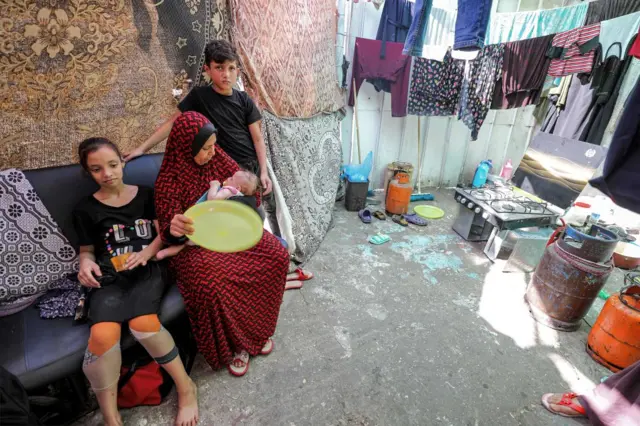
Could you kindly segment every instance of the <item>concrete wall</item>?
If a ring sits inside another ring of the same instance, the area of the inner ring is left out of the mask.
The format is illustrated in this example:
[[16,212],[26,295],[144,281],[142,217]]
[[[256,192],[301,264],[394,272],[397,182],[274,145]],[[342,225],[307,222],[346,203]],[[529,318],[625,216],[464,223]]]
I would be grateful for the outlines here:
[[[418,160],[418,117],[392,118],[390,110],[390,95],[376,92],[371,84],[364,83],[358,97],[358,114],[362,159],[370,151],[374,151],[374,169],[372,175],[372,188],[380,188],[387,163],[397,160],[411,162],[417,169],[418,161],[422,161],[421,182],[423,186],[454,186],[458,183],[470,181],[477,165],[481,160],[489,158],[493,160],[495,170],[499,171],[506,160],[511,159],[515,167],[519,164],[533,132],[533,106],[513,110],[490,111],[476,141],[470,141],[470,131],[459,121],[451,117],[420,117],[421,156]],[[338,0],[340,15],[337,44],[338,68],[342,62],[342,54],[346,52],[347,58],[351,58],[356,37],[375,38],[382,8],[378,11],[373,4],[364,0],[354,3],[350,0]],[[451,45],[453,38],[457,0],[434,0],[426,44]],[[580,2],[580,0],[495,0],[493,6],[494,12],[513,12],[565,6]],[[353,126],[353,108],[347,107],[347,115],[342,124],[344,162],[358,161],[356,136]],[[349,70],[347,83],[350,89],[351,70]],[[345,37],[349,31],[348,43]]]

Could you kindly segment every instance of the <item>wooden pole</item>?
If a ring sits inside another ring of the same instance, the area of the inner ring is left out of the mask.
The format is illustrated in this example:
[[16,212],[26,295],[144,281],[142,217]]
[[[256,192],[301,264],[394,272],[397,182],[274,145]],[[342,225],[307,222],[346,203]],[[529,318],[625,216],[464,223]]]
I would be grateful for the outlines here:
[[356,131],[356,135],[358,151],[358,156],[359,164],[362,164],[361,154],[360,139],[358,122],[357,105],[356,81],[356,80],[353,77],[352,84],[354,99],[354,123]]
[[421,140],[421,120],[419,115],[418,117],[418,127],[417,150],[417,162],[418,160],[417,169],[417,174],[416,179],[418,191],[418,193],[421,193],[421,184],[420,180],[421,176],[421,163],[422,163],[420,155],[421,151],[420,148]]

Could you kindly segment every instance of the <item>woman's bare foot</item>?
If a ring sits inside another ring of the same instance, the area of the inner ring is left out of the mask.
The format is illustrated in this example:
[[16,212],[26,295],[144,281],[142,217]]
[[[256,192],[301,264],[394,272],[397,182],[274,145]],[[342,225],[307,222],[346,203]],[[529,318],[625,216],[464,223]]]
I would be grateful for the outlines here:
[[182,392],[178,391],[178,412],[175,423],[176,426],[195,426],[199,420],[197,392],[197,387],[191,379],[190,388]]
[[542,403],[545,408],[554,414],[560,415],[566,417],[585,417],[584,409],[579,402],[578,395],[571,393],[566,394],[545,394],[542,398]]

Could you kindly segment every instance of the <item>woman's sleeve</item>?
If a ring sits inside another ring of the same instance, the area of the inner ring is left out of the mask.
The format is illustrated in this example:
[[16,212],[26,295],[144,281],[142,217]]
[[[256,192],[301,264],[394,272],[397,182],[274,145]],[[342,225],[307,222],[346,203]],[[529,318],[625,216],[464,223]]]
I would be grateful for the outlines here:
[[179,192],[172,186],[173,180],[170,178],[162,179],[159,177],[156,183],[154,194],[155,202],[155,210],[159,224],[160,233],[163,243],[170,245],[176,243],[170,240],[169,232],[171,221],[175,215],[180,214],[184,212],[180,201],[178,197]]

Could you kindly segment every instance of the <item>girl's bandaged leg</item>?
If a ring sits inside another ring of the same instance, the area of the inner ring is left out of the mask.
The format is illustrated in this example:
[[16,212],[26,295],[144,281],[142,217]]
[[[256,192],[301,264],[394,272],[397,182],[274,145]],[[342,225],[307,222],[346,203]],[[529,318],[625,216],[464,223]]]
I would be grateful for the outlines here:
[[94,392],[98,392],[108,390],[116,387],[120,376],[121,360],[121,353],[119,341],[103,354],[99,356],[92,353],[87,349],[84,360],[83,366],[83,370],[86,376],[89,381]]
[[162,327],[156,315],[148,315],[141,317],[135,318],[129,322],[131,332],[138,341],[156,361],[160,365],[166,364],[174,360],[180,354],[170,333]]

